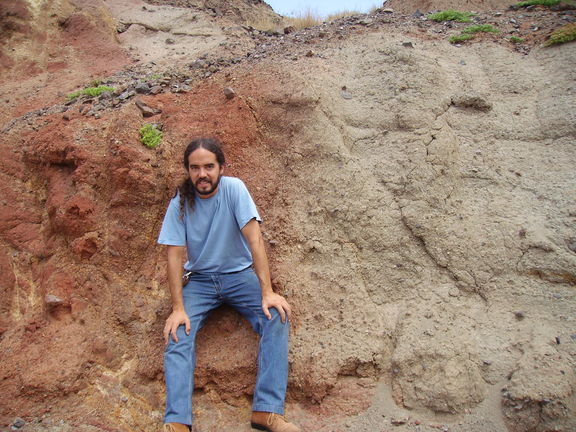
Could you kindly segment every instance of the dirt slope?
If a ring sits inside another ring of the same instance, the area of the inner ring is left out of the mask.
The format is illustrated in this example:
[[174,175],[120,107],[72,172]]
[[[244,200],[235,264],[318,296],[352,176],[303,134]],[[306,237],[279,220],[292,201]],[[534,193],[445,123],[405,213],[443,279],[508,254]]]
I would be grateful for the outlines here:
[[506,9],[511,5],[518,3],[518,1],[510,0],[389,0],[385,3],[385,7],[394,9],[395,11],[407,14],[411,14],[418,10],[421,12],[426,12],[444,10],[450,9],[462,11],[494,11]]
[[[271,13],[260,1],[231,3],[106,1],[100,3],[62,2],[13,3],[22,13],[10,16],[9,58],[0,85],[3,101],[0,147],[0,430],[8,430],[19,416],[22,431],[156,431],[161,425],[163,398],[161,327],[169,310],[163,249],[154,243],[166,205],[181,174],[178,163],[184,145],[193,135],[217,135],[226,145],[229,175],[238,175],[248,184],[264,218],[275,289],[287,296],[295,308],[290,358],[289,416],[309,431],[439,431],[481,432],[575,430],[576,424],[575,328],[576,242],[575,222],[576,44],[544,49],[541,44],[553,28],[576,20],[572,11],[487,11],[474,19],[502,29],[459,47],[446,41],[466,24],[444,24],[382,11],[287,35],[265,35],[242,25],[253,3],[254,15]],[[197,431],[247,431],[257,339],[235,311],[218,310],[200,335],[195,401]],[[97,78],[116,89],[112,94],[66,102],[66,93]],[[148,121],[161,125],[165,137],[157,150],[139,144],[139,128]],[[67,37],[58,15],[77,24],[77,37]],[[28,40],[48,34],[55,44],[33,45]],[[509,42],[510,34],[525,39],[519,46]],[[236,97],[225,98],[225,87],[233,87]],[[50,69],[60,57],[67,67]]]

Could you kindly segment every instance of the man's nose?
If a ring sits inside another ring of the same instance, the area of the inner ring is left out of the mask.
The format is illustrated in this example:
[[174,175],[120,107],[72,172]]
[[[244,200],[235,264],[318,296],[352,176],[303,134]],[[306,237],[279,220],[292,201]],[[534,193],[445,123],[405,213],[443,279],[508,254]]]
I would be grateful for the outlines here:
[[206,172],[205,168],[201,167],[199,169],[199,176],[201,177],[205,177],[206,173]]

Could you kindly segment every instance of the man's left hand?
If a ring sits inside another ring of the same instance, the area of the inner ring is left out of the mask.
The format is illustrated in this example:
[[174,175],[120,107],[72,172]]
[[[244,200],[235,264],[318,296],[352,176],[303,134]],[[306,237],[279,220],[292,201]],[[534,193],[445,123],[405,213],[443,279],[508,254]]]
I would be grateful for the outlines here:
[[286,321],[286,317],[290,318],[291,308],[289,304],[284,297],[273,292],[262,297],[262,308],[266,317],[270,320],[272,317],[269,308],[276,308],[281,318],[281,320],[284,324]]

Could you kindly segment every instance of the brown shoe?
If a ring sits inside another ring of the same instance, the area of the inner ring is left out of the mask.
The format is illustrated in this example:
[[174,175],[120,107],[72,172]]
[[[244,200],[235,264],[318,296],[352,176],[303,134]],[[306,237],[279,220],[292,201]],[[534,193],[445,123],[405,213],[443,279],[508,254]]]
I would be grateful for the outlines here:
[[271,432],[300,432],[301,430],[295,425],[286,421],[284,416],[274,413],[254,411],[252,414],[251,423],[251,427],[255,429]]
[[179,423],[167,423],[163,425],[163,432],[190,432],[191,428],[187,425]]

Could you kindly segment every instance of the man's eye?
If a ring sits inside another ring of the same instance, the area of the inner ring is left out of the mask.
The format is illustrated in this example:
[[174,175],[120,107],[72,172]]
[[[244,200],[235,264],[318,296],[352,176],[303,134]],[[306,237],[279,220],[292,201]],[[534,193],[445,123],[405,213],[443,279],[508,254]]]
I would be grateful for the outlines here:
[[206,169],[213,169],[215,165],[213,164],[208,164],[207,166],[206,164]]

